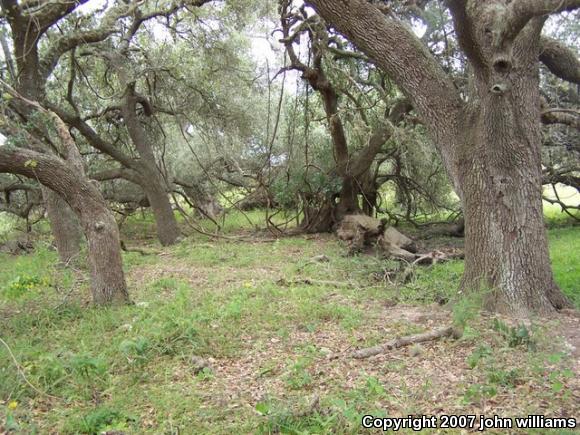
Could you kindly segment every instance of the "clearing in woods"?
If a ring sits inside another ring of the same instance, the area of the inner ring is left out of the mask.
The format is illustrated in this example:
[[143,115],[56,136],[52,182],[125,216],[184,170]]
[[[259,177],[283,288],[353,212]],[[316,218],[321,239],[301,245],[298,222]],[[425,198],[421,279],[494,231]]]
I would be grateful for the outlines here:
[[[401,416],[412,414],[481,414],[515,418],[537,413],[555,418],[580,416],[579,347],[579,318],[571,312],[552,320],[517,326],[500,317],[478,314],[474,300],[449,306],[444,303],[453,299],[462,270],[461,260],[420,268],[404,284],[387,271],[397,265],[370,255],[346,257],[347,248],[330,235],[300,236],[266,242],[242,227],[240,216],[231,216],[226,225],[229,235],[255,236],[257,240],[236,242],[192,235],[175,247],[161,249],[142,234],[152,234],[150,221],[133,218],[124,230],[128,245],[150,252],[146,255],[129,251],[124,258],[134,306],[105,309],[89,308],[89,289],[83,273],[56,268],[56,253],[40,245],[33,254],[18,256],[0,254],[0,331],[27,379],[41,394],[26,384],[5,347],[0,346],[0,370],[1,424],[22,433],[122,433],[330,433],[359,433],[362,415]],[[580,302],[579,228],[551,228],[550,233],[552,259],[557,281],[578,306]],[[349,352],[403,336],[454,324],[465,327],[461,340],[446,339],[397,349],[368,359],[353,359]],[[440,239],[428,241],[431,246],[447,245],[458,240]],[[258,222],[262,214],[255,212],[251,217]]]

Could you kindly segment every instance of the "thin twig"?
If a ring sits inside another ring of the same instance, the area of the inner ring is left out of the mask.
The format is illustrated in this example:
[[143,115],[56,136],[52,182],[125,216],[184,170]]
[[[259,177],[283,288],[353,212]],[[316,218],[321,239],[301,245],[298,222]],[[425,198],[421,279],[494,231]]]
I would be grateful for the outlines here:
[[7,350],[9,354],[17,368],[18,372],[22,377],[26,384],[32,389],[39,394],[53,399],[62,400],[62,398],[52,395],[40,390],[31,383],[27,378],[25,374],[13,353],[11,349],[5,341],[0,337],[0,343],[2,343]]

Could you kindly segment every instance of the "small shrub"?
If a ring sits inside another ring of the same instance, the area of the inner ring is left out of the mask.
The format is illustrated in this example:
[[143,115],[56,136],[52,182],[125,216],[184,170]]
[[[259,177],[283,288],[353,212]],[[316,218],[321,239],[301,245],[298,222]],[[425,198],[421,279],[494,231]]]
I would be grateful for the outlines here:
[[493,368],[488,371],[488,382],[491,384],[500,386],[513,388],[520,383],[521,375],[521,370],[517,369],[503,370],[497,370]]
[[497,390],[494,386],[477,384],[473,384],[468,387],[464,394],[463,399],[464,404],[480,404],[484,400],[493,397],[497,395]]
[[297,409],[293,406],[268,400],[257,403],[255,408],[258,413],[263,416],[265,420],[258,427],[256,433],[261,434],[283,433],[286,434],[310,434],[335,433],[336,415],[322,415],[314,409],[309,410]]
[[462,329],[466,328],[469,322],[476,318],[482,306],[482,298],[481,293],[477,295],[473,295],[460,299],[453,307],[453,321],[455,326]]
[[23,296],[32,290],[36,288],[41,286],[45,286],[49,284],[48,280],[45,278],[40,278],[36,276],[31,276],[21,275],[23,276],[18,276],[12,280],[4,290],[3,295],[8,299],[17,299]]
[[467,363],[472,370],[479,364],[480,360],[484,359],[492,354],[492,349],[486,345],[482,345],[477,348],[467,359]]
[[129,416],[118,410],[105,407],[100,407],[91,411],[82,417],[73,420],[67,429],[71,432],[95,435],[109,431],[117,433],[127,428],[127,423],[135,421],[134,417]]
[[102,359],[93,357],[86,355],[76,355],[72,357],[70,364],[73,371],[82,378],[88,380],[92,380],[97,378],[102,379],[107,373],[107,365]]
[[143,365],[148,359],[148,352],[151,347],[150,341],[143,337],[139,337],[133,340],[130,339],[124,340],[120,343],[119,348],[120,352],[125,356],[130,364]]
[[494,319],[493,328],[507,341],[508,347],[513,348],[523,346],[531,351],[535,351],[537,347],[537,344],[530,331],[525,325],[520,325],[513,327],[511,327],[504,322],[498,319]]
[[100,358],[92,357],[83,353],[83,355],[74,355],[70,360],[69,365],[69,369],[72,375],[72,383],[82,398],[86,399],[95,397],[106,386],[108,378],[108,367],[105,361]]
[[291,365],[289,370],[285,378],[287,384],[289,388],[294,389],[301,389],[306,387],[312,384],[313,380],[311,374],[307,371],[311,361],[309,359],[301,357],[295,362]]
[[44,388],[49,389],[56,387],[66,378],[69,372],[61,360],[51,354],[41,356],[32,368],[32,372],[37,378]]
[[556,370],[550,373],[549,379],[553,393],[559,393],[563,390],[566,385],[567,381],[574,378],[574,372],[569,369],[565,369],[561,370]]

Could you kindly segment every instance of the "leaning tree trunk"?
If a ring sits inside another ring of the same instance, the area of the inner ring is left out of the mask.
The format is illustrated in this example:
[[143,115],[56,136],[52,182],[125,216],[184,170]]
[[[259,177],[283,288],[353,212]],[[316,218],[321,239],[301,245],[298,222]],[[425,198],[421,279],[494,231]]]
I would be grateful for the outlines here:
[[24,149],[6,146],[1,146],[0,151],[0,172],[5,172],[23,175],[37,180],[45,186],[62,196],[79,218],[88,242],[88,253],[93,301],[97,304],[128,303],[129,299],[122,264],[119,233],[115,220],[100,192],[83,177],[79,177],[72,167],[57,157]]
[[[140,184],[148,199],[155,220],[157,235],[160,242],[164,247],[176,243],[180,235],[180,231],[166,190],[164,187],[165,184],[153,161],[149,165],[154,167],[145,169],[140,174],[140,178],[144,178]],[[146,179],[142,176],[147,173]]]
[[[125,60],[117,60],[115,64],[122,82],[126,85],[126,92],[125,101],[121,109],[129,135],[141,159],[141,163],[135,168],[139,174],[142,187],[148,199],[155,218],[157,234],[161,244],[165,246],[174,244],[179,240],[180,232],[168,195],[165,181],[157,166],[152,144],[146,130],[136,112],[139,99],[135,90],[135,83],[129,83],[125,73]],[[141,101],[145,108],[149,107],[149,103]],[[143,111],[148,113],[149,109]]]

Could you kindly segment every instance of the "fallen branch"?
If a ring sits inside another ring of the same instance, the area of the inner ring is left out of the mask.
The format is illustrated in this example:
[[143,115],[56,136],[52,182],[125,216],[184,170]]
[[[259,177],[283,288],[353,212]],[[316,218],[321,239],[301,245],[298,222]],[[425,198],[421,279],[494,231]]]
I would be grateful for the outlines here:
[[350,355],[354,358],[359,359],[364,359],[392,350],[413,344],[431,341],[446,337],[452,337],[456,339],[460,338],[462,336],[462,332],[453,326],[450,326],[445,328],[415,335],[397,338],[376,346],[355,351]]
[[350,287],[353,285],[348,282],[335,281],[319,280],[308,278],[303,278],[291,280],[289,281],[283,278],[282,278],[275,282],[282,286],[288,286],[300,284],[311,285],[327,286],[334,287]]
[[127,247],[123,240],[121,240],[120,245],[121,245],[121,249],[126,252],[134,252],[138,253],[143,256],[152,255],[158,255],[161,253],[158,251],[148,251],[137,248],[131,248]]
[[433,251],[425,254],[417,254],[418,258],[411,263],[412,266],[419,265],[433,265],[439,263],[457,259],[464,259],[464,252],[446,253],[442,252],[438,250]]

